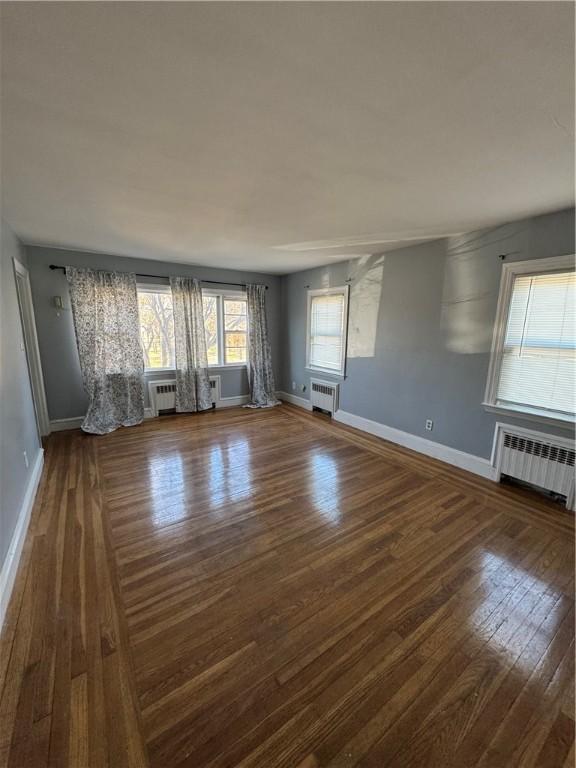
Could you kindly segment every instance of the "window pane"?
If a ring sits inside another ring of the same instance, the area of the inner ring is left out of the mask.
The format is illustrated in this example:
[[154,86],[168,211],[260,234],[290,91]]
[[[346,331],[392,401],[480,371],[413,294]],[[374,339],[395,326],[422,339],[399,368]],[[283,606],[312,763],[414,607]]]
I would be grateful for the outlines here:
[[225,299],[225,305],[224,309],[226,314],[239,315],[246,315],[246,300],[242,299],[234,300],[229,299]]
[[228,364],[238,364],[247,362],[247,320],[246,299],[228,299],[224,298],[225,350],[225,362]]
[[217,365],[219,362],[218,339],[218,312],[217,307],[218,297],[212,296],[203,296],[204,319],[208,361],[208,365]]
[[174,327],[172,303],[172,295],[168,292],[155,292],[143,291],[138,293],[140,325],[140,334],[146,368],[174,368],[175,362],[174,339]]
[[226,363],[231,364],[238,364],[245,363],[247,360],[245,347],[239,348],[232,348],[226,347]]
[[246,351],[247,341],[247,334],[238,332],[225,332],[225,345],[226,363],[242,363],[247,361],[247,355]]
[[345,298],[343,293],[312,297],[310,305],[310,361],[310,365],[337,371],[341,371],[344,356]]
[[226,347],[246,347],[246,333],[230,333],[226,332]]
[[522,405],[570,414],[574,414],[574,380],[576,373],[576,314],[575,310],[576,280],[575,272],[516,277],[514,283],[507,323],[497,396],[498,402]]
[[225,330],[228,331],[236,331],[234,330],[247,331],[247,317],[244,315],[235,315],[225,314]]

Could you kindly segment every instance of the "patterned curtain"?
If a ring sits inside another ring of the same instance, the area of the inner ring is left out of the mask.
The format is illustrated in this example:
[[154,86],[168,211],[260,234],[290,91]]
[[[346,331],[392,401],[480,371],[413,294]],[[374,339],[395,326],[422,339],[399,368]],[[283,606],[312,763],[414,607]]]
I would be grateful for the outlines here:
[[87,413],[81,428],[86,432],[96,434],[105,434],[121,426],[131,426],[142,423],[144,416],[143,377],[144,366],[139,334],[139,317],[135,275],[117,272],[107,272],[67,267],[66,274],[69,285],[77,343],[84,385],[89,401]]
[[180,277],[170,277],[173,305],[175,341],[176,392],[176,412],[192,412],[205,410],[212,407],[212,400],[209,379],[201,284],[195,279]]
[[275,406],[281,404],[275,395],[275,382],[272,368],[271,351],[268,335],[265,301],[265,286],[256,284],[247,284],[248,343],[248,373],[251,401],[246,407],[259,408]]

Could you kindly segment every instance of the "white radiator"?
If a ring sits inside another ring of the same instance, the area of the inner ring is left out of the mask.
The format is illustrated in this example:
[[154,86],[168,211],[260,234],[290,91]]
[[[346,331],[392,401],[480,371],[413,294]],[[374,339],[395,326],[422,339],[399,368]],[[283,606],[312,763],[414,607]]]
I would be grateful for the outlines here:
[[335,383],[316,379],[310,379],[310,386],[311,404],[312,408],[317,407],[323,410],[328,411],[333,415],[338,409],[338,395],[339,385]]
[[[175,409],[175,394],[176,388],[175,379],[165,380],[148,381],[148,387],[150,404],[150,408],[153,416],[157,417],[160,411],[171,410]],[[212,403],[216,406],[220,398],[220,376],[210,376],[210,384],[212,396]]]
[[498,480],[503,475],[518,479],[566,497],[566,504],[571,510],[574,505],[574,495],[575,447],[572,441],[538,432],[514,427],[513,425],[498,424],[496,428],[495,449],[495,463]]

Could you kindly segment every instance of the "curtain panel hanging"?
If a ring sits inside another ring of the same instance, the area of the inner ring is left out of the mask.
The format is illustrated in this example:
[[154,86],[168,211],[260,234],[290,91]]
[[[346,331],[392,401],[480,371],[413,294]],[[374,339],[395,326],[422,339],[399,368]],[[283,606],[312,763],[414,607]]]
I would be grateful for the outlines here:
[[198,280],[184,277],[171,277],[170,281],[173,303],[175,346],[176,390],[176,412],[193,412],[206,410],[212,407],[212,401],[210,388],[201,285]]
[[88,397],[88,408],[82,427],[85,432],[96,434],[106,434],[121,426],[131,426],[141,423],[144,418],[143,376],[144,366],[139,334],[139,317],[135,274],[66,267],[66,274],[69,286],[77,344],[85,391]]
[[275,394],[275,384],[272,363],[271,350],[268,335],[265,300],[265,286],[258,284],[247,284],[248,346],[248,376],[251,400],[245,407],[257,408],[270,407],[281,404]]

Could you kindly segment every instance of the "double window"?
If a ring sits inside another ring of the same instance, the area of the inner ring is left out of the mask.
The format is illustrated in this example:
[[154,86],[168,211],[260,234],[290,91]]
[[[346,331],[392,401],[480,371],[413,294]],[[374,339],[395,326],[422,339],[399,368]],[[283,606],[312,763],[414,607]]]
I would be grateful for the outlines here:
[[342,375],[345,371],[348,310],[348,286],[336,288],[308,291],[307,356],[307,368]]
[[[203,292],[204,322],[209,366],[221,367],[226,366],[245,365],[247,361],[247,321],[246,298],[243,293],[211,292]],[[174,323],[171,291],[169,286],[150,285],[140,284],[138,290],[140,325],[140,333],[146,370],[175,369]]]
[[576,275],[574,269],[574,257],[558,257],[542,260],[512,263],[504,265],[486,396],[486,405],[535,416],[562,421],[574,420],[575,410],[576,339]]

